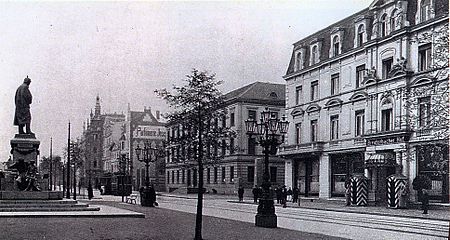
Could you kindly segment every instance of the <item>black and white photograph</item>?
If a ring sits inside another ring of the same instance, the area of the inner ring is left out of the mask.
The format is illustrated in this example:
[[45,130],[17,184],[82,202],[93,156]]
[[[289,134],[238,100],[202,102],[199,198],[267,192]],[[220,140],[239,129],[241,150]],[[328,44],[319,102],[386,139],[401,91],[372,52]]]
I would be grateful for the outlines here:
[[187,0],[157,1],[0,1],[0,218],[0,240],[190,240],[441,240],[450,239],[449,133],[449,0],[237,0],[219,1]]

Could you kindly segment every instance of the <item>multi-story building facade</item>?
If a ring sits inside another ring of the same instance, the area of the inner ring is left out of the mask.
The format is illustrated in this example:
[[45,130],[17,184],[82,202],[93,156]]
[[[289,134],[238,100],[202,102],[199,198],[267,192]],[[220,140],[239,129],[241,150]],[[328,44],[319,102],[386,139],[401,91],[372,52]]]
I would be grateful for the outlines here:
[[82,148],[84,151],[84,165],[86,180],[91,183],[95,187],[100,187],[100,179],[103,173],[103,130],[104,118],[101,114],[101,110],[100,99],[98,95],[96,98],[96,103],[94,112],[93,114],[91,110],[90,118],[88,120],[86,128],[84,129],[82,139],[85,140],[81,143],[83,143]]
[[[129,106],[127,114],[127,118],[125,127],[126,131],[124,138],[125,142],[126,142],[124,151],[129,152],[130,166],[130,172],[132,172],[133,186],[136,190],[145,185],[145,178],[146,174],[145,163],[138,161],[135,150],[139,144],[142,149],[146,142],[154,148],[160,148],[163,152],[164,144],[163,142],[166,138],[166,132],[165,123],[161,117],[160,111],[156,111],[154,116],[150,108],[144,108],[144,111],[131,111]],[[154,185],[156,191],[164,191],[165,189],[164,175],[165,161],[164,157],[158,157],[155,162],[150,163],[149,172],[150,183]]]
[[[285,85],[270,83],[256,82],[248,85],[225,94],[225,100],[227,111],[227,117],[223,119],[211,120],[222,126],[229,127],[238,134],[233,138],[229,139],[223,139],[228,142],[220,145],[225,146],[230,146],[225,148],[217,147],[212,149],[211,152],[214,156],[220,156],[217,163],[204,166],[204,186],[207,191],[214,192],[221,194],[232,194],[236,193],[239,186],[246,188],[246,193],[251,193],[251,188],[255,185],[260,186],[262,182],[263,168],[263,163],[264,157],[262,153],[262,149],[256,142],[254,138],[249,140],[245,127],[245,120],[250,119],[258,120],[261,113],[266,107],[280,117],[284,114],[285,96]],[[198,181],[198,174],[195,161],[177,161],[176,157],[185,150],[178,147],[169,147],[166,159],[166,184],[168,192],[176,190],[186,192],[186,189],[197,187]],[[281,158],[274,156],[270,156],[270,178],[273,186],[279,186],[284,184],[284,162]],[[167,136],[170,138],[179,136],[183,123],[169,123],[167,126]]]
[[386,177],[392,174],[400,174],[407,177],[409,185],[409,200],[416,201],[416,194],[411,185],[416,175],[428,175],[432,181],[431,197],[448,203],[448,26],[448,0],[376,0],[367,8],[327,27],[295,43],[286,76],[286,112],[290,125],[287,143],[280,150],[280,154],[286,158],[286,186],[299,186],[302,195],[315,195],[325,199],[344,195],[346,177],[353,175],[365,175],[369,180],[370,189],[369,200],[381,203],[386,202]]
[[103,172],[111,174],[121,171],[119,164],[120,162],[119,157],[123,154],[128,155],[128,151],[125,151],[125,142],[124,140],[126,132],[125,114],[107,114],[104,116],[103,133],[103,152],[102,156],[103,166]]

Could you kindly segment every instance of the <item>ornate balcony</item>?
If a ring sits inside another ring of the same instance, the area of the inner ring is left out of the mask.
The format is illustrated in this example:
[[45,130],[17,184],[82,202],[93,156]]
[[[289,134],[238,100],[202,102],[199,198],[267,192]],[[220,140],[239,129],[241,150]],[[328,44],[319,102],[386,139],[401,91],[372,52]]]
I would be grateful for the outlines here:
[[319,152],[323,151],[324,146],[324,142],[311,142],[309,143],[300,144],[292,145],[285,145],[280,147],[279,149],[279,153],[280,155],[284,155],[300,153],[310,153]]

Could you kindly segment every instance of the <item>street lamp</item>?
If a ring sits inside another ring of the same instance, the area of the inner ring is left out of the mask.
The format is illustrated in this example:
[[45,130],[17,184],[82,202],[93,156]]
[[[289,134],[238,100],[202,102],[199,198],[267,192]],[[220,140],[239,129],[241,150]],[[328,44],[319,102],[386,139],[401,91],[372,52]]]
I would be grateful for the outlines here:
[[272,197],[270,193],[270,185],[271,187],[269,172],[269,155],[275,155],[277,151],[277,147],[284,142],[284,136],[287,132],[289,124],[284,115],[280,121],[277,116],[267,108],[261,113],[261,117],[259,123],[253,119],[249,119],[245,121],[247,134],[249,135],[249,138],[256,137],[259,144],[263,147],[264,161],[264,168],[262,188],[263,188],[263,194],[259,201],[257,212],[255,219],[255,225],[260,227],[275,228],[277,227],[277,218]]
[[138,161],[143,162],[145,163],[146,171],[146,176],[145,187],[142,193],[141,204],[143,206],[153,206],[153,203],[150,195],[155,193],[151,193],[149,177],[149,163],[151,162],[155,162],[157,158],[157,150],[156,148],[152,148],[148,141],[144,143],[144,148],[140,148],[139,143],[135,150],[137,158]]
[[125,190],[125,184],[124,184],[127,173],[126,168],[127,170],[127,163],[129,160],[128,156],[124,153],[119,155],[117,159],[119,160],[120,171],[121,173],[121,190],[122,202],[124,202]]

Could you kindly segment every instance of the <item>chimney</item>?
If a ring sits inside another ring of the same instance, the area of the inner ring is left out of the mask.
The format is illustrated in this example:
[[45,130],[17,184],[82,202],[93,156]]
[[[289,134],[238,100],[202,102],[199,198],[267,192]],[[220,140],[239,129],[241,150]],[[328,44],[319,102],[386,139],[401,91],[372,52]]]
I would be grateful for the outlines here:
[[158,110],[156,110],[156,119],[159,120],[160,120],[160,111]]

